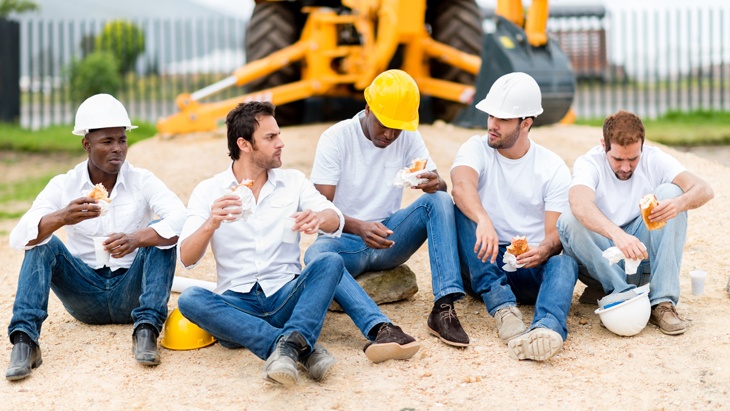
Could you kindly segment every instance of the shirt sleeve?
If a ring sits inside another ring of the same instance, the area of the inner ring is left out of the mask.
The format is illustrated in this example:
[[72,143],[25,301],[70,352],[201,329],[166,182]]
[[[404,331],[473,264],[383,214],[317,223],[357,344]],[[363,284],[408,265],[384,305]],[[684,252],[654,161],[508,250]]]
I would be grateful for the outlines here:
[[47,215],[61,209],[66,206],[59,204],[62,198],[64,184],[66,175],[60,175],[53,178],[41,192],[34,201],[29,211],[24,215],[10,234],[9,241],[12,248],[18,250],[26,250],[31,249],[36,246],[48,243],[52,239],[50,235],[38,244],[31,246],[25,246],[28,242],[37,238],[39,233],[38,227],[42,218]]
[[310,178],[311,182],[315,184],[330,185],[337,185],[341,175],[341,160],[340,147],[336,143],[334,135],[329,128],[322,135],[319,140],[316,151]]
[[[185,220],[186,212],[185,207],[177,195],[170,190],[161,180],[149,172],[144,180],[143,188],[145,197],[152,211],[159,216],[161,220],[149,226],[153,229],[163,238],[168,239],[177,236],[181,233]],[[173,246],[158,247],[161,248],[169,248]]]
[[341,211],[323,196],[314,186],[312,182],[308,180],[302,175],[302,182],[300,186],[299,205],[299,211],[310,209],[316,212],[322,211],[326,209],[331,209],[336,212],[339,218],[339,225],[337,230],[331,233],[328,233],[320,230],[321,233],[328,237],[337,238],[341,236],[344,225],[344,217]]
[[416,130],[409,135],[400,138],[407,138],[410,143],[408,152],[407,152],[404,166],[409,166],[414,159],[427,159],[425,170],[429,171],[433,171],[437,170],[437,166],[431,157],[420,132]]
[[473,136],[465,143],[460,147],[454,159],[451,169],[453,169],[459,166],[467,166],[474,169],[480,176],[484,167],[484,162],[481,153],[483,153],[484,149],[481,145],[480,136]]
[[657,182],[657,185],[661,184],[670,183],[681,173],[687,169],[676,159],[670,155],[658,149],[656,153],[653,157],[652,155],[651,167],[658,177],[660,181]]
[[177,247],[178,261],[187,269],[192,269],[201,261],[199,260],[190,265],[186,266],[182,263],[180,249],[182,242],[198,230],[210,216],[210,210],[212,202],[207,201],[204,195],[203,182],[196,187],[191,195],[188,205],[183,226],[178,240]]
[[574,163],[572,180],[570,187],[581,185],[586,186],[595,192],[597,188],[599,179],[599,170],[596,164],[587,159],[586,156],[580,156]]
[[545,197],[545,211],[550,211],[562,213],[569,209],[569,199],[568,194],[571,182],[571,178],[570,173],[566,165],[562,164],[557,167],[553,176],[548,182]]

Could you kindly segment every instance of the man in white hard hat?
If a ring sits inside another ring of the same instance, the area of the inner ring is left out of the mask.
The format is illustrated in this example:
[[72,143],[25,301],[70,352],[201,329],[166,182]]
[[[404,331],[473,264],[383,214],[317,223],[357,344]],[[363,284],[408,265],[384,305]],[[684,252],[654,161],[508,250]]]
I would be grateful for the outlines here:
[[[536,116],[542,113],[540,89],[535,80],[527,74],[517,72],[502,76],[494,83],[486,97],[476,107],[488,114],[488,135],[471,137],[459,150],[451,170],[453,186],[452,194],[456,205],[456,221],[464,282],[469,293],[483,300],[487,310],[496,320],[499,338],[507,344],[510,356],[515,359],[546,360],[559,352],[567,336],[567,318],[577,277],[577,264],[571,256],[559,255],[562,249],[556,228],[559,215],[568,209],[569,170],[560,157],[529,139],[529,132]],[[517,303],[535,305],[534,318],[530,327],[525,326]],[[526,251],[515,243],[523,236],[529,247]]]
[[[325,252],[336,252],[343,256],[348,273],[336,293],[335,299],[369,341],[364,348],[366,356],[373,362],[410,358],[419,350],[419,343],[391,322],[352,278],[367,272],[391,269],[404,263],[427,241],[434,303],[427,319],[427,330],[445,344],[458,347],[468,347],[469,339],[457,316],[454,303],[465,295],[459,272],[459,262],[455,228],[453,222],[454,205],[446,190],[446,183],[439,175],[422,137],[418,131],[420,95],[417,84],[412,77],[402,70],[387,70],[376,77],[364,93],[367,104],[363,110],[350,119],[342,121],[326,130],[319,139],[311,176],[316,188],[342,210],[345,217],[344,235],[336,239],[320,237],[310,246],[305,255],[305,261]],[[415,159],[420,159],[423,167],[412,173],[414,180],[404,182],[408,189],[422,191],[421,196],[406,207],[401,208],[404,185],[393,185]]]
[[[576,258],[580,265],[580,279],[588,285],[579,301],[583,303],[592,303],[607,294],[612,294],[610,300],[627,300],[636,295],[633,289],[649,282],[649,297],[652,307],[650,322],[658,326],[661,332],[670,335],[685,333],[686,325],[675,309],[680,293],[679,275],[687,227],[687,210],[698,208],[710,200],[714,194],[708,183],[687,170],[675,159],[658,148],[644,145],[645,129],[639,117],[627,111],[620,111],[607,117],[604,123],[601,143],[576,160],[573,167],[573,177],[569,194],[571,210],[561,216],[558,222],[558,229],[566,253]],[[641,261],[634,273],[628,275],[624,261],[612,265],[602,254],[604,250],[616,246],[626,258]],[[647,194],[653,194],[658,202],[648,215],[652,230],[645,224],[640,207],[640,199]],[[665,223],[661,228],[655,227],[656,223]]]
[[[126,132],[134,128],[123,105],[111,95],[99,94],[86,99],[78,108],[73,134],[83,136],[81,142],[89,158],[66,173],[53,178],[38,196],[31,207],[10,234],[10,243],[13,248],[26,251],[20,272],[13,312],[8,331],[13,347],[6,377],[9,381],[26,378],[42,361],[39,342],[42,323],[47,317],[49,295],[51,288],[72,316],[86,324],[109,324],[134,323],[133,350],[136,361],[145,365],[158,365],[157,338],[167,316],[167,306],[176,260],[175,245],[185,217],[185,208],[177,196],[149,171],[137,168],[126,162],[127,146]],[[103,237],[102,246],[111,255],[107,262],[97,260],[94,242],[94,237]],[[63,226],[68,237],[65,245],[54,233]],[[104,199],[91,198],[98,191]],[[155,214],[161,219],[152,223]],[[107,200],[108,207],[102,205]]]
[[[226,348],[246,348],[264,361],[263,376],[269,380],[288,386],[296,384],[300,378],[296,365],[301,364],[315,381],[323,380],[336,361],[317,341],[336,287],[344,271],[343,259],[335,253],[326,253],[311,261],[302,269],[300,261],[299,233],[314,234],[319,231],[335,237],[340,235],[344,221],[340,211],[314,188],[301,171],[280,169],[284,144],[275,117],[275,107],[269,102],[252,101],[240,104],[229,112],[226,119],[229,155],[233,162],[220,173],[198,184],[192,193],[188,206],[188,214],[179,240],[180,260],[186,268],[192,268],[201,260],[210,245],[217,267],[217,288],[213,291],[195,286],[185,289],[178,300],[179,310],[186,318],[211,334]],[[294,219],[293,225],[284,223],[290,218]]]

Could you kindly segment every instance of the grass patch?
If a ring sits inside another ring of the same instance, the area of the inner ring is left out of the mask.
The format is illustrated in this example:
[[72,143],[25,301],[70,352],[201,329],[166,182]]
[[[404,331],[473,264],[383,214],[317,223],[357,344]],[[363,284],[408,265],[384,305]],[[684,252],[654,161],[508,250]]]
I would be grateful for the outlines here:
[[0,204],[11,202],[17,202],[32,201],[43,189],[47,184],[56,174],[49,174],[43,176],[4,184],[0,184]]
[[[24,129],[16,124],[0,123],[0,150],[6,150],[30,152],[53,152],[84,153],[83,147],[80,142],[82,137],[71,135],[72,125],[58,125],[35,131]],[[140,128],[127,132],[128,142],[130,146],[137,142],[150,138],[157,133],[156,126],[150,123],[142,122],[132,122]]]
[[[646,138],[652,141],[671,146],[725,145],[730,145],[730,112],[710,111],[676,112],[672,111],[659,118],[651,120],[642,120],[646,130]],[[579,119],[576,124],[602,127],[604,119]]]

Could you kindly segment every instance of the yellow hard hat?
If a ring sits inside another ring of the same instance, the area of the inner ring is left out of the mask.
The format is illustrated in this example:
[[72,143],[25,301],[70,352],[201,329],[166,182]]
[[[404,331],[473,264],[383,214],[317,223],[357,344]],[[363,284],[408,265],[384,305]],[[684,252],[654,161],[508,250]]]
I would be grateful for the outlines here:
[[420,96],[417,84],[410,75],[401,70],[393,69],[384,72],[377,76],[364,92],[365,99],[370,109],[384,126],[392,129],[414,131],[418,128],[419,121],[418,109],[420,102]]
[[182,315],[176,307],[169,316],[164,326],[164,335],[161,341],[161,345],[166,348],[173,350],[189,350],[201,348],[211,345],[215,342],[215,338],[207,332],[191,322]]

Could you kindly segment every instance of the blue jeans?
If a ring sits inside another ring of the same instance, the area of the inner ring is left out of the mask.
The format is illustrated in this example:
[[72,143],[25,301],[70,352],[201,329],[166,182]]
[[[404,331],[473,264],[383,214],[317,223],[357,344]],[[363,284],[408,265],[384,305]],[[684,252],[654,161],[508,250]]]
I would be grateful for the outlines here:
[[309,347],[313,347],[318,338],[329,306],[334,295],[334,291],[344,272],[344,266],[341,258],[333,253],[326,253],[319,256],[306,266],[299,276],[289,282],[275,293],[267,297],[257,282],[248,293],[240,293],[229,290],[220,295],[199,287],[188,287],[179,297],[178,306],[181,313],[188,319],[217,338],[222,345],[228,348],[236,348],[245,347],[261,359],[267,359],[281,336],[287,336],[297,330],[307,341]]
[[24,260],[21,267],[12,318],[8,328],[9,335],[16,331],[26,332],[34,342],[38,343],[42,324],[47,317],[49,293],[51,288],[69,313],[78,320],[88,324],[117,324],[134,323],[134,328],[143,323],[151,324],[160,332],[167,317],[167,308],[176,262],[176,251],[174,247],[165,250],[154,247],[139,248],[132,265],[127,269],[119,269],[113,272],[107,267],[95,270],[70,253],[61,240],[54,235],[49,242],[26,251]]
[[388,238],[396,243],[392,247],[385,249],[374,249],[367,246],[359,235],[343,233],[339,239],[321,236],[307,249],[304,258],[305,263],[323,252],[335,252],[342,256],[349,275],[345,275],[337,290],[334,298],[365,336],[378,323],[390,321],[357,283],[352,279],[365,272],[385,270],[396,267],[406,262],[421,246],[428,238],[428,246],[432,280],[432,287],[435,299],[451,294],[457,294],[459,299],[465,295],[459,270],[458,250],[454,220],[454,206],[450,196],[446,193],[441,191],[431,194],[424,194],[407,207],[398,211],[381,222],[393,232]]
[[[649,271],[650,291],[649,295],[652,306],[667,301],[677,304],[680,292],[679,275],[687,227],[687,212],[681,212],[673,219],[669,220],[663,229],[649,231],[643,222],[641,216],[621,227],[623,231],[638,238],[647,248],[649,259],[641,262],[636,275],[627,276],[623,267],[623,260],[618,264],[611,264],[602,255],[603,251],[615,245],[611,240],[584,227],[569,211],[562,214],[558,222],[558,229],[565,253],[574,257],[585,270],[589,277],[599,282],[607,294],[623,292],[634,288],[645,280],[644,272]],[[674,198],[684,193],[679,187],[673,184],[661,184],[654,192],[658,200]]]
[[508,272],[502,269],[503,255],[506,251],[506,246],[499,246],[499,252],[495,263],[481,261],[474,251],[477,224],[456,209],[456,225],[459,236],[459,248],[462,261],[462,275],[469,280],[472,291],[483,300],[490,315],[494,316],[499,309],[517,305],[517,303],[534,305],[534,318],[530,329],[541,327],[550,329],[560,334],[564,341],[568,337],[567,319],[578,274],[577,264],[573,258],[565,255],[558,255],[551,257],[544,263],[534,268],[519,268],[514,272]]

